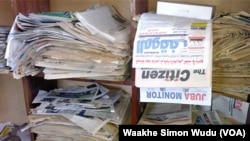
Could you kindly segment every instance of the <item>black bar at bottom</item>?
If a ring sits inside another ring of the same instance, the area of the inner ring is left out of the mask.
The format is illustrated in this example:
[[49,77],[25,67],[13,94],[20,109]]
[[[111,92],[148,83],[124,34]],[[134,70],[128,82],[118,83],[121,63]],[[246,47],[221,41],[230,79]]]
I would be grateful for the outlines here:
[[119,128],[119,141],[129,141],[127,140],[132,138],[149,139],[157,139],[157,141],[161,140],[165,140],[171,138],[181,138],[183,139],[187,137],[195,139],[207,139],[207,138],[219,140],[230,139],[238,139],[241,141],[246,140],[250,141],[250,126],[248,125],[120,125]]

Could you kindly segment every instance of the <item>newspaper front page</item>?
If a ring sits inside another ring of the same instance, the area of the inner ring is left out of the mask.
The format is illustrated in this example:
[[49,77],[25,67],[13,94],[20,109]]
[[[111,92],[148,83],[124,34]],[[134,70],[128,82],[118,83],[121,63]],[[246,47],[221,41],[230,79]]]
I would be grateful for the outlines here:
[[208,65],[211,47],[212,22],[209,20],[204,20],[173,16],[163,15],[151,13],[144,13],[140,17],[135,37],[133,53],[133,67],[136,68],[153,68],[192,68],[205,69]]

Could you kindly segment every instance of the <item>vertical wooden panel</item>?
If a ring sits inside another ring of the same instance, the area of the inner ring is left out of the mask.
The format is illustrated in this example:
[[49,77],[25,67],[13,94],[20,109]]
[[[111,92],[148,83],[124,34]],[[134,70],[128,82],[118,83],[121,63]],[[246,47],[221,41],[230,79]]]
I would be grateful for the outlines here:
[[50,7],[49,4],[49,0],[11,0],[12,7],[13,13],[14,16],[18,14],[18,13],[22,13],[22,14],[26,15],[32,12],[36,12],[49,11]]
[[[130,1],[130,5],[131,23],[131,48],[133,48],[133,44],[134,38],[136,32],[137,26],[132,20],[133,16],[135,16],[143,13],[148,11],[148,1],[146,0],[132,0]],[[137,86],[132,86],[132,106],[131,115],[132,113],[131,120],[132,124],[137,124],[138,121],[141,113],[142,111],[143,104],[139,102],[140,97],[139,92],[139,88],[135,87]],[[132,80],[135,80],[135,70],[136,69],[132,68]]]
[[148,3],[147,5],[148,1],[149,0],[131,0],[131,15],[134,16],[132,15],[137,15],[148,11]]
[[38,93],[39,90],[44,90],[48,91],[57,87],[57,81],[55,80],[46,80],[42,77],[34,77],[28,76],[23,78],[22,79],[23,85],[23,89],[25,97],[25,100],[27,112],[28,113],[31,108],[34,108],[32,104],[32,102],[35,97]]
[[50,0],[50,10],[53,11],[69,11],[73,12],[76,11],[80,11],[85,10],[85,9],[95,5],[98,4],[99,4],[99,0]]
[[130,18],[130,5],[129,0],[50,0],[50,10],[53,11],[72,11],[70,12],[80,11],[84,10],[92,6],[97,5],[102,6],[106,5],[110,5],[114,6],[119,13],[123,16],[128,19]]
[[0,122],[11,122],[15,124],[20,125],[28,121],[27,116],[26,110],[25,108],[24,93],[22,89],[22,81],[20,80],[13,79],[12,75],[10,74],[0,74],[0,114]]
[[1,12],[0,17],[0,25],[12,25],[14,17],[13,19],[13,17],[11,8],[11,4],[10,0],[0,0],[0,14]]

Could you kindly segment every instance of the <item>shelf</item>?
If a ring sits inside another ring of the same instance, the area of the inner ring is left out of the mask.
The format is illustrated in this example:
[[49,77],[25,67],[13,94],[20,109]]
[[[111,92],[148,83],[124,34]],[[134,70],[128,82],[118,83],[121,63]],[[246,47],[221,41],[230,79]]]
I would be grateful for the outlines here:
[[[133,77],[132,77],[134,74],[134,69],[132,69],[131,73],[126,80],[122,81],[105,80],[94,80],[82,78],[73,78],[57,79],[52,79],[53,80],[72,80],[77,81],[90,82],[105,83],[113,84],[124,85],[131,85],[131,86],[135,85],[135,82]],[[42,72],[40,73],[33,77],[45,78],[44,77],[44,73]],[[52,80],[50,79],[48,79],[48,80]]]
[[[77,78],[57,79],[44,79],[44,73],[42,72],[38,74],[35,76],[27,76],[22,78],[23,87],[25,98],[27,113],[28,114],[29,114],[29,110],[35,106],[31,104],[33,103],[32,102],[39,90],[49,90],[54,89],[58,87],[58,84],[57,86],[59,80],[69,80],[85,82],[93,82],[118,85],[122,85],[131,86],[131,123],[136,125],[138,121],[140,116],[143,109],[144,104],[139,102],[139,90],[140,89],[135,86],[135,69],[131,67],[130,71],[130,75],[125,81],[121,81],[99,80],[93,80],[81,78]],[[12,0],[11,2],[12,6],[12,10],[14,17],[20,13],[20,12],[26,15],[29,13],[33,12],[37,12],[50,11],[50,4],[51,4],[50,0],[43,0],[45,1],[37,0]],[[131,10],[130,8],[130,14],[131,18],[135,15],[145,12],[148,8],[148,1],[146,0],[134,0],[127,3],[130,3]],[[135,33],[136,31],[136,27],[135,23],[131,20],[131,43],[133,42]],[[133,44],[131,44],[131,48],[133,48]]]

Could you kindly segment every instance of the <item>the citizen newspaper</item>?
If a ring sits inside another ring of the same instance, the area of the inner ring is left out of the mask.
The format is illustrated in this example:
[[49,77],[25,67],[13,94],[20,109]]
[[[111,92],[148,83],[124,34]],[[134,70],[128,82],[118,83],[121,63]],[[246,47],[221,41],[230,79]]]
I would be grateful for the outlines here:
[[168,65],[167,69],[163,67],[159,68],[136,68],[135,85],[138,87],[167,87],[171,88],[186,87],[211,87],[212,85],[212,39],[210,43],[211,47],[208,58],[209,57],[207,61],[209,61],[207,66],[204,70],[204,68],[196,68],[194,67],[190,69],[191,68],[185,68],[184,66],[179,68],[175,68],[175,65]]

